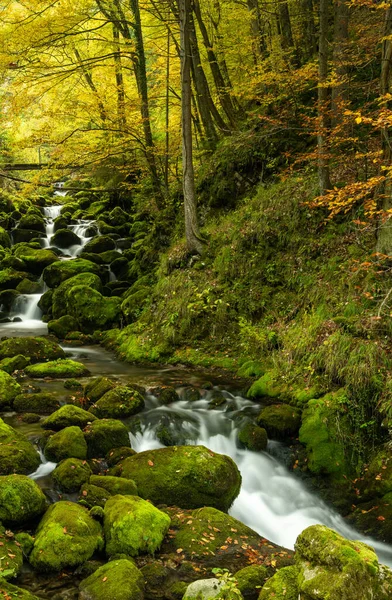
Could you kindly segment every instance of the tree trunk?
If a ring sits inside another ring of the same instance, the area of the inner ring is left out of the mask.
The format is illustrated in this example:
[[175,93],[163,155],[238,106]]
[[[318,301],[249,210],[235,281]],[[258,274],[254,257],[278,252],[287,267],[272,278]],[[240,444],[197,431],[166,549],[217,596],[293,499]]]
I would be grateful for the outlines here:
[[291,23],[287,0],[279,0],[278,3],[280,34],[282,49],[287,50],[294,48],[294,43],[293,39]]
[[179,0],[179,9],[181,40],[181,98],[182,120],[182,146],[183,168],[183,186],[185,221],[185,232],[188,251],[202,254],[204,245],[199,232],[193,162],[192,135],[191,87],[191,55],[190,32],[190,19],[191,13],[190,0]]
[[253,40],[253,53],[255,58],[255,62],[258,63],[267,53],[267,49],[266,45],[264,28],[262,23],[261,14],[259,3],[259,0],[247,0],[247,6],[251,16],[251,25]]
[[90,72],[86,67],[84,63],[78,50],[74,47],[74,52],[76,60],[80,67],[83,74],[85,80],[88,86],[92,92],[95,98],[97,103],[101,121],[105,123],[107,116],[105,108],[101,98],[100,97],[97,89],[94,83],[92,76]]
[[124,131],[126,128],[125,98],[125,94],[121,55],[119,31],[115,24],[113,22],[113,38],[115,50],[114,58],[115,64],[115,72],[117,95],[117,117],[119,129]]
[[330,179],[330,173],[327,155],[327,133],[329,122],[328,116],[329,102],[329,91],[326,83],[328,74],[328,27],[329,5],[329,0],[320,0],[320,21],[319,44],[319,74],[318,97],[318,115],[319,119],[318,130],[318,169],[320,194],[324,195],[331,186]]
[[301,27],[302,47],[301,51],[303,62],[305,62],[314,56],[317,51],[317,44],[316,27],[314,17],[314,11],[313,0],[301,0],[301,10],[302,14],[301,21]]
[[333,59],[335,72],[339,83],[332,89],[332,104],[333,126],[341,122],[341,118],[343,111],[342,102],[344,103],[348,97],[348,84],[347,80],[348,76],[347,53],[347,49],[349,37],[349,6],[347,0],[337,0],[335,5],[334,26],[334,38]]

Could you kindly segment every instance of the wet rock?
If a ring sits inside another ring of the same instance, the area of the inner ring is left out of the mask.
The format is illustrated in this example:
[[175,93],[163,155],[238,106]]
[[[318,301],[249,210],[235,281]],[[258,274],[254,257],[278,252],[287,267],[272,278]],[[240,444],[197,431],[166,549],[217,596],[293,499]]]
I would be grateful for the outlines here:
[[202,446],[176,446],[166,448],[142,452],[126,459],[113,470],[113,474],[122,476],[136,481],[140,497],[151,500],[155,504],[177,505],[183,508],[195,508],[207,505],[216,507],[222,510],[227,510],[239,493],[241,482],[241,476],[233,460],[227,456],[215,453]]
[[42,287],[40,283],[39,282],[31,281],[32,280],[26,278],[21,281],[16,288],[19,293],[24,294],[37,294],[41,292],[42,291]]
[[93,379],[87,383],[84,389],[85,396],[91,403],[95,403],[107,392],[115,388],[117,384],[112,380],[107,377],[101,376]]
[[[147,304],[151,296],[151,288],[142,288],[137,291],[133,294],[127,296],[123,301],[121,305],[121,311],[124,316],[127,323],[131,323],[135,321]],[[117,261],[111,264],[114,265]]]
[[2,225],[0,228],[0,246],[2,246],[4,248],[10,248],[11,246],[11,240],[9,235]]
[[2,308],[2,310],[6,311],[10,311],[11,307],[20,294],[17,290],[11,289],[9,290],[4,290],[0,292],[0,304]]
[[58,287],[62,282],[80,273],[92,273],[99,276],[101,272],[99,267],[91,262],[80,258],[66,261],[57,261],[46,268],[43,273],[43,277],[44,281],[49,287],[54,288]]
[[16,586],[8,582],[3,579],[0,579],[0,593],[5,594],[4,598],[14,598],[20,600],[41,600],[37,597],[26,590]]
[[66,568],[73,568],[79,566],[92,557],[95,551],[103,548],[104,544],[101,527],[98,522],[90,517],[87,509],[74,503],[61,501],[51,506],[48,510],[38,526],[34,546],[29,559],[33,567],[40,571],[60,571]]
[[100,235],[102,236],[97,236],[92,239],[86,244],[84,248],[85,252],[100,253],[109,251],[115,249],[116,245],[112,238],[105,235]]
[[11,231],[11,234],[14,244],[23,243],[28,243],[34,240],[38,237],[44,237],[44,232],[39,232],[35,230],[31,230],[16,228]]
[[14,378],[5,371],[1,370],[0,373],[0,410],[3,410],[7,407],[11,406],[15,398],[21,391],[21,386],[16,382]]
[[255,451],[262,451],[266,450],[268,442],[268,438],[267,433],[265,429],[251,423],[248,423],[239,430],[238,435],[238,440],[242,446],[250,450]]
[[59,409],[60,405],[56,395],[52,393],[26,393],[16,396],[13,403],[13,407],[16,412],[32,412],[39,415],[52,413]]
[[52,302],[52,310],[54,318],[57,319],[67,314],[68,308],[68,293],[73,287],[81,285],[87,286],[100,292],[102,289],[102,283],[99,277],[93,273],[81,273],[66,280],[53,291]]
[[222,392],[218,390],[214,390],[212,393],[211,398],[209,404],[209,408],[213,409],[222,406],[228,401]]
[[87,376],[90,374],[87,368],[81,363],[68,359],[60,359],[55,361],[51,361],[30,366],[26,368],[26,373],[29,377],[36,378],[43,378],[48,377],[57,379],[58,378],[80,377]]
[[371,501],[359,504],[354,511],[346,517],[347,522],[356,529],[365,535],[373,538],[385,543],[392,544],[392,493],[390,492],[382,498],[373,497]]
[[214,578],[207,579],[197,580],[191,583],[187,588],[183,597],[183,600],[210,600],[219,597],[222,592],[223,582],[218,579]]
[[38,485],[31,479],[24,475],[13,475],[0,476],[0,521],[5,524],[9,525],[22,524],[38,517],[44,513],[46,508],[46,500],[44,495]]
[[299,573],[296,566],[290,566],[278,570],[275,575],[264,584],[259,596],[259,600],[297,600],[301,597],[299,593],[298,578]]
[[45,233],[46,227],[44,220],[42,216],[34,213],[29,213],[21,217],[18,228],[20,229],[38,232]]
[[121,312],[120,309],[121,302],[119,298],[107,298],[103,296],[97,291],[85,285],[79,285],[71,288],[67,294],[67,313],[75,318],[79,325],[78,329],[85,333],[92,333],[97,330],[103,330],[117,326],[119,324]]
[[150,389],[150,393],[157,397],[158,401],[160,405],[167,405],[180,400],[179,396],[174,388],[170,386],[161,386]]
[[88,508],[92,508],[95,506],[104,507],[111,494],[105,489],[92,484],[86,483],[81,486],[78,498],[79,504]]
[[255,600],[259,597],[260,591],[268,577],[268,571],[266,567],[256,564],[244,568],[236,572],[235,576],[240,592],[245,600]]
[[64,388],[68,390],[75,390],[80,391],[83,389],[83,385],[78,380],[74,379],[69,379],[64,382]]
[[131,447],[128,430],[121,421],[112,419],[103,419],[94,421],[86,427],[84,433],[88,448],[88,458],[98,458],[103,457],[112,449],[126,446]]
[[40,275],[46,267],[56,262],[58,258],[55,253],[48,249],[34,249],[27,245],[21,244],[15,251],[15,256],[20,259],[25,263],[27,271],[36,275]]
[[86,461],[73,458],[68,458],[59,463],[52,473],[52,478],[60,490],[67,493],[77,492],[83,484],[89,481],[92,472],[90,467]]
[[200,391],[196,388],[192,386],[190,386],[183,389],[180,394],[182,400],[187,400],[185,401],[193,402],[199,400],[201,397]]
[[104,530],[106,542],[106,551],[109,556],[123,553],[133,557],[143,553],[154,553],[160,546],[170,526],[170,520],[169,516],[156,508],[150,503],[136,496],[127,496],[117,495],[111,497],[105,504]]
[[144,580],[142,575],[138,568],[130,560],[122,559],[110,561],[98,569],[86,579],[82,581],[79,588],[80,592],[79,596],[79,600],[107,600],[111,599],[122,600],[143,600],[144,596]]
[[66,228],[62,229],[57,229],[50,243],[60,248],[68,248],[72,246],[81,244],[81,240],[79,236],[71,230]]
[[23,356],[19,354],[11,358],[5,358],[0,361],[0,369],[4,371],[9,374],[11,374],[15,371],[24,369],[30,363],[30,359]]
[[4,269],[0,271],[0,291],[15,289],[21,281],[22,281],[29,275],[25,272],[16,271],[12,269]]
[[110,450],[107,454],[105,458],[106,463],[109,467],[113,467],[126,458],[132,456],[136,453],[132,448],[128,447],[121,447],[115,448]]
[[104,476],[92,475],[90,478],[90,482],[92,485],[100,487],[106,490],[112,495],[118,495],[116,494],[137,496],[138,494],[137,487],[134,481],[125,478],[109,476]]
[[71,332],[78,330],[78,323],[74,317],[68,315],[64,315],[58,319],[49,321],[48,324],[48,333],[55,335],[59,339],[65,339],[67,335]]
[[106,392],[89,410],[95,415],[100,418],[119,418],[123,419],[131,416],[141,411],[145,405],[143,397],[135,390],[129,386],[118,386]]
[[86,459],[87,455],[87,445],[82,430],[78,427],[72,426],[65,428],[51,436],[45,446],[44,451],[45,456],[48,460],[56,463],[68,458]]
[[52,414],[41,424],[44,429],[51,429],[57,431],[70,426],[77,426],[82,429],[97,418],[95,416],[79,407],[72,405],[65,405],[60,407],[57,411]]
[[8,425],[0,418],[0,472],[4,475],[13,473],[26,474],[34,472],[38,467],[40,463],[40,458],[38,453],[33,446],[25,436]]
[[12,337],[0,342],[0,359],[8,358],[12,358],[20,354],[31,359],[32,362],[36,362],[44,360],[52,360],[65,358],[65,353],[58,343],[43,337]]
[[293,435],[297,434],[301,423],[301,415],[299,410],[286,404],[276,404],[265,407],[260,413],[257,418],[257,424],[264,428],[267,432],[269,437],[281,440]]

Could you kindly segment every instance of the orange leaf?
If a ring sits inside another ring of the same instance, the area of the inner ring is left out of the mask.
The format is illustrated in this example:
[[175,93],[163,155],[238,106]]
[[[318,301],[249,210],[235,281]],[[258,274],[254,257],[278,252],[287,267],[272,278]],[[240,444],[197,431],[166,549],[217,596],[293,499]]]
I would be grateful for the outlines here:
[[377,517],[377,520],[381,521],[385,521],[385,517],[380,515],[380,516]]
[[107,577],[106,575],[102,580],[102,582],[106,582],[108,578]]
[[148,465],[152,467],[153,465],[154,467],[154,465],[153,461],[149,460],[148,461]]

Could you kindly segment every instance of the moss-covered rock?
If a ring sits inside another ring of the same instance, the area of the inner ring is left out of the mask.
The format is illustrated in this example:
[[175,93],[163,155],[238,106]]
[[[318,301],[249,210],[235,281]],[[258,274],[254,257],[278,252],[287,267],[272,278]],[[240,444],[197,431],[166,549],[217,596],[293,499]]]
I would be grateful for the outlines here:
[[13,407],[16,412],[32,412],[38,414],[49,414],[59,409],[60,405],[56,395],[52,393],[26,393],[16,396],[13,403]]
[[0,292],[0,304],[2,311],[9,312],[11,311],[13,305],[16,300],[20,295],[20,293],[16,290],[13,289],[9,290],[4,290]]
[[42,291],[42,287],[41,283],[35,281],[31,281],[31,280],[26,278],[21,281],[18,285],[16,289],[19,293],[24,294],[38,294]]
[[87,383],[84,389],[84,393],[89,402],[93,404],[97,402],[104,394],[109,391],[116,387],[116,383],[111,379],[105,376],[101,376],[93,379]]
[[131,560],[121,559],[109,562],[98,569],[86,579],[82,581],[79,588],[80,592],[78,600],[143,600],[144,596],[144,579],[140,571]]
[[0,359],[8,358],[12,358],[20,354],[31,359],[32,362],[36,362],[44,360],[52,360],[65,358],[65,353],[58,343],[43,337],[12,337],[0,342]]
[[43,514],[46,508],[46,500],[44,495],[36,483],[31,479],[24,475],[8,475],[4,476],[0,476],[0,521],[5,524],[10,525],[21,524],[38,517]]
[[4,228],[5,227],[0,227],[0,246],[2,246],[4,248],[10,248],[11,246],[11,241],[10,237],[8,233]]
[[137,452],[130,447],[121,447],[115,448],[110,450],[107,454],[105,458],[106,462],[109,467],[113,467],[126,458],[132,456]]
[[89,261],[81,259],[72,259],[74,260],[62,261],[58,261],[50,265],[44,270],[43,275],[44,282],[51,288],[56,288],[64,281],[80,273],[92,273],[98,276],[100,275],[100,271],[99,266]]
[[361,502],[369,501],[375,498],[380,498],[388,494],[392,493],[392,457],[390,454],[389,445],[387,444],[378,448],[373,454],[369,462],[360,477],[356,480],[355,485],[357,495]]
[[255,564],[244,568],[236,572],[235,576],[240,592],[245,600],[257,600],[260,593],[260,589],[262,588],[268,577],[268,572],[267,567]]
[[139,392],[129,386],[118,386],[107,392],[90,408],[90,412],[100,418],[126,418],[140,412],[145,406],[143,398]]
[[79,407],[72,405],[65,405],[60,407],[57,411],[50,415],[42,424],[43,428],[57,431],[70,426],[77,426],[82,429],[91,422],[96,420],[95,416]]
[[37,597],[26,590],[16,586],[10,583],[4,579],[0,578],[0,591],[5,599],[10,598],[13,600],[41,600]]
[[291,406],[284,404],[276,404],[265,407],[260,413],[257,418],[257,423],[267,431],[269,437],[279,439],[284,439],[290,436],[297,434],[301,423],[301,415],[299,410]]
[[133,557],[143,553],[154,553],[160,546],[170,526],[170,519],[168,515],[162,512],[146,501],[136,496],[129,496],[118,495],[110,497],[105,506],[104,529],[106,542],[106,551],[109,556],[123,553]]
[[155,504],[177,505],[183,508],[195,508],[205,506],[213,506],[222,510],[227,510],[239,493],[241,482],[241,476],[236,465],[229,457],[215,453],[202,446],[176,446],[155,450],[141,452],[124,460],[121,464],[114,468],[115,473],[135,481],[141,497],[150,500]]
[[67,313],[75,318],[79,325],[78,329],[85,333],[92,333],[97,330],[102,330],[114,327],[120,322],[120,299],[115,297],[109,298],[104,297],[97,291],[85,285],[79,285],[71,288],[67,294]]
[[29,275],[25,272],[22,272],[9,268],[0,270],[0,291],[15,289],[21,281]]
[[80,504],[90,509],[96,506],[104,507],[111,494],[105,489],[89,483],[86,483],[81,486],[79,493],[78,500]]
[[123,301],[121,305],[121,310],[127,324],[134,322],[141,313],[148,302],[148,301],[151,296],[151,289],[147,288],[142,288],[136,292],[126,297]]
[[81,240],[77,234],[71,230],[66,228],[60,228],[56,230],[51,241],[51,244],[59,248],[68,248],[74,245],[80,245]]
[[69,458],[60,462],[56,467],[52,473],[52,477],[58,488],[62,491],[69,493],[78,491],[82,485],[88,481],[92,472],[90,467],[86,461],[73,458]]
[[23,215],[19,222],[19,228],[36,232],[45,233],[46,228],[44,220],[42,216],[38,214],[31,212]]
[[266,430],[263,428],[253,424],[254,423],[248,423],[239,430],[238,435],[238,439],[241,445],[250,450],[255,451],[262,451],[266,450],[268,442],[268,438]]
[[299,574],[297,566],[290,566],[278,570],[273,577],[270,578],[264,585],[259,596],[259,600],[298,600],[299,596],[299,591],[298,576]]
[[104,252],[115,249],[116,245],[113,239],[105,235],[100,235],[102,236],[97,236],[92,239],[86,244],[84,248],[85,252],[98,253],[98,254]]
[[87,442],[88,454],[88,458],[96,458],[103,457],[110,451],[115,448],[126,447],[130,447],[129,432],[123,423],[120,420],[106,419],[95,420],[85,428],[85,438]]
[[101,550],[104,545],[101,527],[98,522],[90,517],[86,508],[70,502],[58,502],[50,507],[38,526],[34,546],[29,559],[33,567],[40,571],[60,571],[65,568],[72,568],[82,564],[92,556],[96,550]]
[[41,418],[40,415],[39,415],[35,413],[24,413],[21,417],[22,422],[31,424],[39,422]]
[[181,391],[181,399],[189,402],[193,402],[198,400],[202,397],[198,388],[192,386],[188,386]]
[[60,339],[65,339],[69,333],[78,329],[78,323],[74,317],[68,315],[64,315],[58,319],[49,321],[48,324],[48,332],[54,335]]
[[[327,474],[337,479],[350,473],[350,466],[345,455],[345,449],[342,434],[345,430],[350,431],[347,414],[344,408],[344,401],[345,397],[344,390],[329,394],[319,399],[310,400],[302,415],[302,423],[299,433],[299,441],[306,446],[308,461],[307,465],[310,471],[315,474]],[[337,420],[340,425],[338,430],[335,425]]]
[[11,374],[15,371],[19,370],[23,370],[30,363],[30,359],[20,354],[10,358],[5,358],[0,361],[0,369],[4,371],[9,374]]
[[167,405],[180,400],[179,396],[174,388],[170,386],[158,386],[160,387],[155,387],[150,390],[150,393],[157,397],[158,401],[160,405]]
[[281,379],[276,371],[266,371],[250,388],[247,394],[249,398],[256,399],[265,397],[266,398],[277,398],[286,399],[287,393],[287,386]]
[[58,378],[80,377],[87,376],[90,374],[87,368],[81,363],[68,359],[60,359],[55,361],[51,361],[30,366],[26,369],[26,373],[29,377],[36,378],[43,378],[48,377],[57,379]]
[[71,458],[86,459],[87,455],[87,445],[82,430],[78,427],[73,426],[65,428],[51,436],[45,446],[44,453],[48,461],[59,462],[67,458]]
[[87,286],[99,292],[102,292],[102,283],[99,277],[93,273],[80,273],[66,280],[53,291],[52,302],[52,310],[54,319],[58,319],[67,314],[68,308],[68,293],[73,287],[81,285]]
[[112,495],[128,495],[137,496],[138,494],[137,487],[134,481],[124,478],[111,476],[107,476],[91,475],[90,482],[92,485],[100,487],[106,490]]
[[36,275],[40,275],[46,267],[58,261],[57,255],[52,251],[48,249],[38,249],[32,248],[26,244],[27,245],[20,245],[15,251],[15,256],[23,261],[26,266],[27,271]]
[[13,377],[6,372],[1,370],[0,373],[0,410],[4,410],[7,406],[8,407],[12,406],[13,401],[17,395],[21,393],[21,386],[17,383]]
[[392,493],[388,493],[382,498],[373,497],[371,501],[358,504],[356,508],[346,517],[347,522],[351,525],[358,531],[367,536],[382,542],[392,544]]
[[[170,578],[170,570],[160,560],[151,560],[141,568],[141,572],[144,578],[145,586],[145,593],[146,597],[156,600],[166,597],[171,598],[171,600],[175,600],[171,595],[167,588],[168,578]],[[182,593],[179,600],[182,600],[183,593]]]
[[195,581],[188,585],[183,597],[183,600],[210,600],[222,598],[227,598],[227,600],[240,600],[241,596],[240,594],[231,594],[229,589],[225,593],[224,584],[220,579],[214,578],[209,578],[207,579],[200,579]]
[[33,446],[25,436],[8,425],[0,418],[0,473],[3,475],[14,473],[27,474],[34,472],[38,467],[40,463],[40,458],[38,453]]
[[34,538],[29,534],[24,532],[20,532],[15,535],[15,540],[17,541],[21,548],[25,556],[29,556],[32,550],[34,543]]

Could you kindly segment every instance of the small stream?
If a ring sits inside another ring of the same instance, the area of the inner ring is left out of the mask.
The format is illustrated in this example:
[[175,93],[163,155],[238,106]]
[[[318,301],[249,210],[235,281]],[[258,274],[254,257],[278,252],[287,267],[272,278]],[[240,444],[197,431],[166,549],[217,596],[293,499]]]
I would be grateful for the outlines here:
[[[363,537],[347,525],[343,518],[308,489],[304,482],[286,468],[278,458],[284,455],[285,448],[278,442],[270,440],[267,452],[253,452],[238,448],[237,435],[239,427],[260,411],[260,406],[245,398],[243,394],[236,390],[236,384],[225,375],[219,375],[178,367],[140,367],[120,362],[109,352],[99,347],[77,347],[63,346],[70,358],[85,363],[93,376],[104,375],[115,377],[123,383],[132,383],[141,385],[148,389],[161,384],[174,386],[180,395],[184,387],[191,385],[199,388],[201,397],[198,401],[189,402],[182,400],[168,406],[160,406],[153,394],[147,393],[145,409],[135,417],[128,420],[132,447],[137,451],[163,447],[158,438],[157,432],[163,423],[187,444],[201,444],[216,452],[229,455],[238,465],[243,479],[241,491],[230,510],[230,514],[246,524],[272,542],[291,549],[302,530],[313,524],[322,523],[351,539],[361,539],[375,547],[381,562],[392,567],[392,547]],[[0,336],[29,335],[44,335],[47,331],[46,325],[41,321],[38,303],[41,293],[18,297],[11,314],[23,320],[0,325]],[[56,464],[46,462],[41,453],[42,463],[36,472],[31,475],[50,496],[50,473]],[[17,427],[33,439],[37,439],[40,430],[39,424],[29,425],[19,422],[15,413],[8,413],[4,418],[10,424]],[[74,230],[81,239],[81,244],[68,250],[71,254],[62,257],[66,260],[78,255],[89,239],[83,233],[91,223],[82,221],[74,225]],[[39,381],[41,391],[52,391],[57,393],[61,402],[65,402],[69,393],[58,380]],[[43,241],[43,247],[49,247],[53,233],[53,221],[60,212],[60,206],[46,208],[47,233]],[[210,408],[212,388],[222,390],[227,402],[219,408]]]

